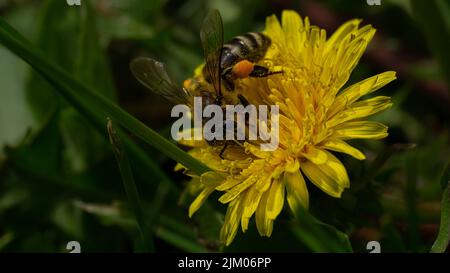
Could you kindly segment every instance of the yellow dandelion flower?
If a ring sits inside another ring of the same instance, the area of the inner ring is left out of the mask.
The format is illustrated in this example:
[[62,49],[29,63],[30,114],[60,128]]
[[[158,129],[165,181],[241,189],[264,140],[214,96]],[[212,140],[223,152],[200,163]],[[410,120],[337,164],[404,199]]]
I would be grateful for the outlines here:
[[259,146],[254,143],[245,142],[243,147],[236,146],[229,150],[225,160],[218,156],[219,147],[212,147],[201,141],[181,142],[194,148],[190,150],[191,155],[208,165],[213,171],[194,179],[202,190],[189,208],[190,217],[199,208],[212,192],[219,191],[224,192],[218,201],[229,206],[220,235],[222,241],[227,245],[232,242],[240,226],[244,233],[248,228],[250,219],[255,215],[257,229],[261,236],[271,236],[274,221],[282,210],[286,199],[288,205],[294,213],[300,205],[308,209],[309,198],[307,186],[307,180],[332,197],[340,197],[344,189],[348,188],[350,184],[346,169],[339,159],[334,156],[332,152],[344,153],[360,160],[365,159],[365,154],[345,142],[350,139],[380,139],[387,136],[387,126],[363,119],[385,109],[392,105],[389,97],[379,96],[364,100],[358,100],[363,96],[376,91],[396,78],[395,72],[390,71],[379,74],[345,88],[343,87],[375,33],[375,29],[369,25],[360,27],[360,20],[352,20],[342,25],[332,36],[327,39],[325,30],[309,24],[309,18],[302,19],[295,11],[283,11],[281,22],[274,16],[267,17],[264,33],[272,39],[272,44],[261,64],[274,70],[281,67],[284,73],[262,78],[247,78],[239,80],[236,84],[236,92],[242,92],[250,103],[256,105],[279,105],[279,147],[274,151],[261,151]]

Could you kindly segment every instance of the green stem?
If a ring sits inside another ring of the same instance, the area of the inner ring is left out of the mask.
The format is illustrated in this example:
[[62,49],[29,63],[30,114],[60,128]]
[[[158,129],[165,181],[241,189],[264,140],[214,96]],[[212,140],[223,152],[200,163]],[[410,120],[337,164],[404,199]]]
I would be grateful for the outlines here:
[[431,248],[430,253],[441,253],[445,252],[449,244],[450,238],[450,182],[449,180],[446,188],[443,193],[442,199],[441,214],[441,219],[439,232],[436,240]]

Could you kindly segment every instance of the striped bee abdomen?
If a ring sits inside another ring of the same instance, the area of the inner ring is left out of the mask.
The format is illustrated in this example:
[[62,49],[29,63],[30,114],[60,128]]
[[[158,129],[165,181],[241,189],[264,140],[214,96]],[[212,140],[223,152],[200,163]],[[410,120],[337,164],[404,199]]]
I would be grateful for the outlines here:
[[262,59],[271,43],[271,39],[261,33],[255,32],[250,32],[243,35],[238,36],[234,38],[223,46],[220,64],[221,68],[225,69],[237,63],[242,60],[248,60],[252,62],[256,62]]

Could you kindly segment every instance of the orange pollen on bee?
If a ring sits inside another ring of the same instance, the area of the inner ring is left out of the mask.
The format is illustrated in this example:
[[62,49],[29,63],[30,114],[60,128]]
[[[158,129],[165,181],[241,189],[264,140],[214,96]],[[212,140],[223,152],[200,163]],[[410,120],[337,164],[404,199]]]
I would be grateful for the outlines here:
[[237,78],[244,78],[248,77],[253,70],[254,68],[254,64],[251,62],[247,60],[242,60],[234,65],[233,70],[233,75]]
[[186,79],[185,81],[184,79],[183,86],[185,89],[190,89],[190,87],[192,84],[192,79]]

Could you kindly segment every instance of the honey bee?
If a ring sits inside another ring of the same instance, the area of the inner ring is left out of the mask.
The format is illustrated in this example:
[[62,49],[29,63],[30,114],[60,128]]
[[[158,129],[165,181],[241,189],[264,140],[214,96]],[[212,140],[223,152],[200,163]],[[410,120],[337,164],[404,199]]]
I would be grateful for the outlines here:
[[[138,81],[153,92],[164,97],[170,101],[179,104],[185,104],[192,108],[193,104],[193,97],[198,96],[202,97],[203,107],[212,104],[216,104],[224,108],[224,97],[222,91],[222,82],[228,91],[233,91],[235,86],[234,81],[239,78],[252,77],[264,77],[278,72],[271,72],[267,68],[252,64],[263,58],[271,42],[269,38],[261,33],[251,32],[241,36],[238,36],[224,45],[223,42],[223,24],[220,14],[217,10],[213,10],[208,14],[203,23],[200,32],[201,41],[204,53],[205,65],[202,71],[203,76],[208,84],[203,84],[196,79],[190,79],[185,82],[182,87],[175,84],[167,72],[164,64],[153,59],[140,57],[133,60],[130,65],[130,69]],[[207,143],[212,146],[224,146],[219,154],[220,158],[228,145],[233,144],[242,145],[238,140],[212,140]],[[238,101],[245,107],[248,103],[243,95],[237,95]],[[223,126],[224,130],[227,126]],[[204,123],[208,120],[203,120]]]

